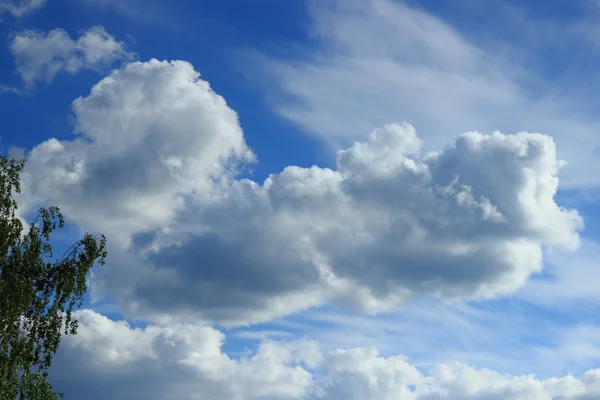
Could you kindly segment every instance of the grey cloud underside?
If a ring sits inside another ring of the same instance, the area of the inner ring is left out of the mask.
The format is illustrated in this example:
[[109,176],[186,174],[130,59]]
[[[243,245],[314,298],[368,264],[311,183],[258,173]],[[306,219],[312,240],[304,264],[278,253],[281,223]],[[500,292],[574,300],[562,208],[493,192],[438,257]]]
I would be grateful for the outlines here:
[[577,247],[582,221],[576,211],[561,208],[554,202],[560,165],[553,140],[546,135],[525,133],[511,135],[466,133],[438,153],[424,153],[414,128],[407,124],[387,125],[372,132],[368,139],[338,152],[336,170],[317,167],[305,168],[290,166],[261,183],[235,178],[237,171],[255,158],[245,143],[237,116],[188,63],[151,61],[127,64],[93,87],[89,95],[74,101],[75,126],[79,136],[70,141],[47,140],[28,153],[29,167],[24,177],[24,205],[50,203],[59,205],[75,223],[87,230],[102,231],[112,238],[110,261],[97,275],[95,297],[116,297],[128,315],[159,321],[201,318],[227,324],[263,321],[334,300],[370,313],[397,307],[413,296],[433,295],[449,298],[486,298],[512,292],[541,268],[543,246]]
[[158,274],[142,280],[135,285],[133,295],[137,301],[143,301],[147,308],[168,313],[175,307],[192,310],[210,310],[210,316],[214,318],[231,312],[230,308],[267,308],[266,299],[270,296],[281,295],[293,291],[304,289],[319,283],[319,273],[311,264],[301,262],[300,254],[275,254],[269,255],[268,244],[260,241],[260,233],[258,228],[254,236],[249,237],[241,243],[221,238],[214,234],[193,237],[182,245],[168,247],[148,257],[149,264],[160,270],[173,270],[177,274],[171,279],[165,278]]

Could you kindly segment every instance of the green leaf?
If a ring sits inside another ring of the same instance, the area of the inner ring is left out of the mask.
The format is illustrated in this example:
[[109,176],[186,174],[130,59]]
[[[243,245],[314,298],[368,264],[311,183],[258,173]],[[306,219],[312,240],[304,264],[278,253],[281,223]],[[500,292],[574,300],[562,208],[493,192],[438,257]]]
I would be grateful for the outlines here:
[[97,263],[104,264],[106,257],[106,238],[102,235],[85,234],[82,239],[73,244],[60,258],[55,258],[50,241],[53,231],[64,228],[65,220],[57,207],[41,208],[35,220],[30,224],[28,233],[23,235],[23,225],[16,216],[17,204],[13,196],[20,191],[20,176],[25,164],[25,160],[15,160],[0,156],[0,400],[47,400],[59,398],[63,395],[54,392],[48,380],[48,371],[61,340],[62,334],[77,334],[77,322],[73,316],[74,308],[80,306],[87,289],[87,277],[92,267]]

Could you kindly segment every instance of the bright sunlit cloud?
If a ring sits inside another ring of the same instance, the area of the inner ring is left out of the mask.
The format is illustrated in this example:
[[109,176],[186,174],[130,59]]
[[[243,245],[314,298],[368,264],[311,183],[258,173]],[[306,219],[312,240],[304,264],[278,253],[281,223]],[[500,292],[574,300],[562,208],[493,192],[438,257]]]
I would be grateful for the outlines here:
[[[65,338],[52,369],[52,381],[66,398],[113,399],[355,400],[547,399],[584,400],[600,398],[598,294],[598,236],[593,201],[579,201],[598,187],[598,119],[589,97],[598,80],[573,53],[573,66],[587,83],[576,82],[577,73],[563,70],[569,43],[589,50],[590,61],[595,60],[592,3],[569,6],[558,2],[544,11],[531,4],[473,3],[461,0],[452,6],[406,0],[282,2],[261,8],[230,0],[221,5],[192,2],[117,2],[110,0],[73,0],[60,2],[0,2],[0,13],[12,18],[0,26],[7,38],[1,57],[0,106],[4,111],[2,141],[4,152],[28,158],[19,199],[23,219],[43,205],[58,205],[68,219],[69,236],[81,231],[104,233],[108,239],[108,263],[94,269],[89,296],[79,313],[80,333]],[[486,9],[494,26],[486,31],[461,16],[479,16]],[[171,23],[148,28],[149,15],[158,18],[164,8]],[[565,26],[562,42],[557,39],[560,22]]]

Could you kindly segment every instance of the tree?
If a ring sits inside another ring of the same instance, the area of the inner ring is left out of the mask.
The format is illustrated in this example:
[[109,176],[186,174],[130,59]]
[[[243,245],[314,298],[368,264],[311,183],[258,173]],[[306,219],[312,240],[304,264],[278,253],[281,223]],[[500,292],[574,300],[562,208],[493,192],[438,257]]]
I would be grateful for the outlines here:
[[87,233],[60,257],[54,257],[50,240],[51,232],[64,227],[64,219],[57,207],[41,208],[27,231],[17,215],[17,203],[13,196],[20,191],[20,177],[25,164],[24,160],[15,160],[0,156],[0,400],[47,400],[59,398],[63,395],[54,392],[48,380],[48,371],[60,343],[62,334],[77,334],[77,321],[73,314],[74,309],[81,306],[87,287],[88,274],[95,263],[104,264],[106,239],[102,234],[94,236]]

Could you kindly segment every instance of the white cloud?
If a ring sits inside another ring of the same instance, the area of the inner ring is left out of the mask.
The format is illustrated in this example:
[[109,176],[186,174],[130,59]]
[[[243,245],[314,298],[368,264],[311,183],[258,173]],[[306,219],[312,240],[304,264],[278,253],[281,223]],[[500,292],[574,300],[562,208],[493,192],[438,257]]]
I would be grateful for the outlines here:
[[94,26],[83,33],[77,40],[73,40],[65,30],[57,29],[47,32],[43,32],[32,30],[23,31],[15,34],[12,39],[10,49],[15,60],[16,68],[26,85],[30,86],[38,82],[51,82],[57,74],[63,71],[74,74],[84,69],[97,69],[108,66],[117,61],[131,58],[133,54],[126,52],[124,42],[118,41],[101,26]]
[[335,299],[370,312],[391,309],[413,296],[432,295],[447,298],[487,298],[508,293],[522,285],[531,274],[541,270],[542,245],[577,248],[582,221],[575,211],[560,208],[554,201],[560,164],[551,137],[523,132],[516,135],[465,133],[439,153],[422,153],[420,141],[411,125],[388,125],[373,132],[368,141],[338,152],[336,170],[317,167],[303,168],[292,166],[260,183],[234,178],[236,170],[254,157],[246,145],[235,112],[200,79],[189,63],[152,61],[132,63],[99,82],[88,96],[73,102],[76,131],[82,135],[71,141],[48,140],[28,153],[29,163],[24,177],[25,203],[57,204],[82,229],[105,232],[113,241],[110,262],[98,275],[96,296],[114,295],[129,314],[155,321],[199,317],[230,324],[263,321]]
[[440,364],[423,373],[401,356],[382,357],[375,348],[357,348],[333,351],[323,355],[317,343],[309,341],[285,342],[264,341],[253,354],[237,359],[230,358],[222,348],[226,336],[212,327],[191,325],[132,327],[123,322],[115,322],[91,311],[78,311],[80,326],[78,335],[65,337],[53,366],[52,378],[58,390],[65,391],[67,397],[96,399],[163,399],[188,400],[200,398],[207,400],[224,398],[237,400],[316,399],[332,400],[337,399],[383,400],[390,399],[424,400],[465,399],[582,400],[600,397],[600,372],[592,369],[579,378],[568,376],[559,378],[537,379],[533,376],[512,376],[485,369],[477,369],[460,363]]
[[319,394],[318,398],[327,399],[368,399],[389,400],[401,398],[411,400],[474,399],[513,399],[517,400],[584,399],[595,398],[600,395],[600,370],[590,370],[579,379],[569,376],[544,380],[538,379],[533,376],[510,376],[484,369],[475,369],[459,363],[437,365],[427,374],[422,374],[400,357],[382,358],[374,348],[337,351],[332,354],[326,364],[327,382],[318,384]]
[[[116,322],[89,310],[76,312],[80,327],[77,335],[65,338],[54,364],[53,378],[60,390],[69,390],[67,396],[92,398],[141,399],[146,398],[163,399],[194,399],[201,393],[203,398],[254,399],[276,398],[287,399],[300,398],[312,382],[312,376],[305,368],[318,364],[321,356],[314,343],[302,341],[287,345],[274,342],[265,342],[252,357],[234,360],[221,350],[225,337],[220,331],[208,326],[185,325],[132,328],[124,321]],[[103,375],[103,391],[92,391],[88,389]]]
[[576,247],[581,220],[576,212],[559,208],[553,200],[558,182],[555,176],[558,168],[553,142],[549,137],[536,134],[501,135],[466,134],[437,155],[418,153],[419,140],[410,126],[391,125],[373,133],[370,140],[338,153],[337,170],[289,167],[279,174],[271,175],[262,186],[248,180],[234,181],[217,201],[200,202],[181,212],[179,220],[186,224],[183,232],[174,223],[168,233],[145,233],[133,248],[140,258],[136,282],[122,280],[119,273],[109,271],[105,285],[111,294],[121,297],[126,309],[152,319],[162,315],[187,317],[194,314],[226,323],[264,320],[299,310],[335,298],[365,311],[374,312],[394,308],[412,296],[433,295],[448,298],[488,298],[511,292],[523,284],[530,275],[541,270],[542,244]]
[[[527,63],[514,55],[535,51],[531,49],[519,52],[503,43],[495,48],[489,39],[484,48],[463,37],[449,24],[421,9],[409,7],[401,1],[383,0],[333,0],[310,3],[309,9],[312,20],[310,33],[315,40],[314,46],[301,47],[296,57],[281,59],[257,55],[250,64],[260,66],[250,76],[255,79],[258,71],[265,77],[265,90],[278,114],[296,123],[312,135],[330,144],[336,149],[362,137],[372,128],[396,120],[410,121],[421,133],[429,149],[438,149],[458,134],[467,131],[491,132],[497,130],[508,132],[525,130],[551,134],[557,142],[560,157],[569,161],[562,175],[561,184],[567,188],[600,183],[598,176],[585,172],[598,163],[596,133],[600,127],[594,112],[586,113],[588,98],[577,98],[580,88],[575,91],[573,85],[579,82],[589,90],[591,82],[576,75],[573,82],[544,82],[541,74],[526,68]],[[566,30],[562,23],[554,32],[562,36]],[[568,55],[559,58],[572,61]],[[569,38],[573,36],[569,26]]]
[[8,13],[12,15],[13,17],[18,18],[22,17],[27,14],[40,8],[45,4],[46,0],[0,0],[0,18],[4,14]]
[[202,197],[212,186],[213,180],[224,179],[234,171],[236,161],[253,160],[253,155],[246,146],[236,113],[229,108],[222,97],[215,94],[189,63],[178,61],[170,63],[153,60],[145,63],[135,62],[115,71],[96,85],[87,97],[75,100],[73,104],[76,138],[71,141],[47,140],[28,153],[27,173],[23,176],[24,186],[32,197],[22,199],[26,204],[57,203],[75,221],[86,229],[106,232],[112,243],[127,246],[132,233],[159,228],[171,222],[175,211],[183,207],[183,196],[195,193]]

